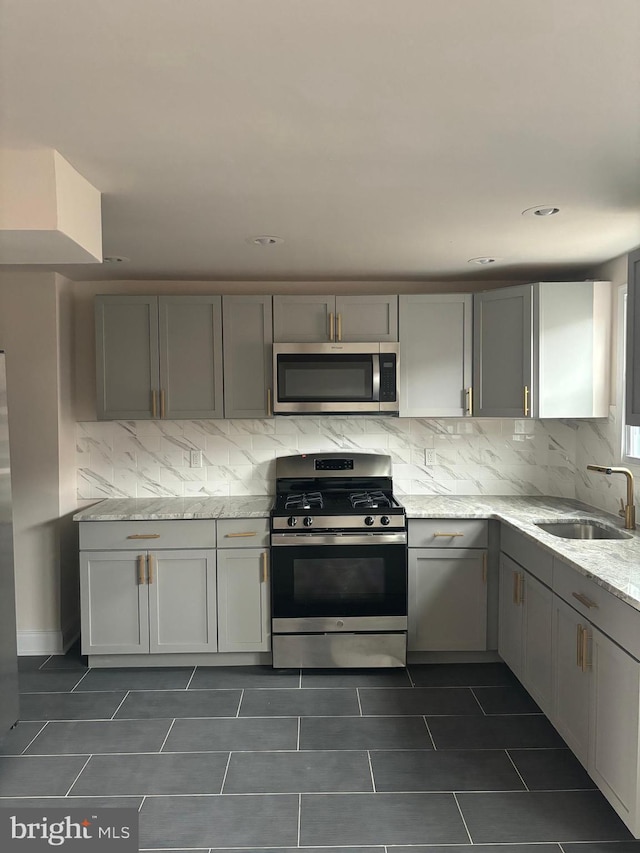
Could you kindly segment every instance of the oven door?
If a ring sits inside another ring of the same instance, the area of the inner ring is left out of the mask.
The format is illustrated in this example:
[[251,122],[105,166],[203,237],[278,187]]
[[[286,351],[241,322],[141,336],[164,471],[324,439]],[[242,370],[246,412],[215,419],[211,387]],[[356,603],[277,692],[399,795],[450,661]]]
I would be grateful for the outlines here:
[[350,631],[367,630],[392,631],[407,630],[407,562],[406,533],[390,534],[338,534],[330,535],[308,534],[281,534],[272,536],[272,628],[275,633]]

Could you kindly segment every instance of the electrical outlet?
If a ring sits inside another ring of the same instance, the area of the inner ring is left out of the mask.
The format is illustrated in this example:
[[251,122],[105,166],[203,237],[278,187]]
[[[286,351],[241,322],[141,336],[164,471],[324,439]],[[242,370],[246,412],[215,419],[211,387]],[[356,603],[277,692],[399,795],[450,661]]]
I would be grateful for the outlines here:
[[425,449],[425,465],[436,465],[436,454],[435,450],[431,449]]
[[190,450],[190,466],[193,468],[202,468],[202,450]]

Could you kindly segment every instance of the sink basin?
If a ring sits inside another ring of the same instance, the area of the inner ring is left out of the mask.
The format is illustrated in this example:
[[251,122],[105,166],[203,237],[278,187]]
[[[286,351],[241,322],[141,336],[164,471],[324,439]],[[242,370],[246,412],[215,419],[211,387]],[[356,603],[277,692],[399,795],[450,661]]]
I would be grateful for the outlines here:
[[535,525],[545,531],[561,538],[587,540],[601,540],[606,539],[613,540],[628,539],[632,538],[630,534],[600,522],[592,521],[578,521],[568,520],[564,521],[540,522]]

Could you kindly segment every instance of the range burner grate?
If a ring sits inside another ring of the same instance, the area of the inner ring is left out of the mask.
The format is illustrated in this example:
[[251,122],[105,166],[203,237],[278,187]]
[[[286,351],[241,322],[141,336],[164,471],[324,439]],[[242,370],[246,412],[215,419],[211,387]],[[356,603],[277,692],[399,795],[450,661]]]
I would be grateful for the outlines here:
[[367,508],[388,507],[392,506],[390,498],[381,491],[375,491],[371,492],[364,491],[360,492],[350,493],[349,498],[351,505],[354,509],[363,507]]
[[292,509],[310,509],[314,508],[319,509],[323,509],[323,497],[321,492],[317,491],[316,492],[295,494],[288,495],[285,501],[285,510]]

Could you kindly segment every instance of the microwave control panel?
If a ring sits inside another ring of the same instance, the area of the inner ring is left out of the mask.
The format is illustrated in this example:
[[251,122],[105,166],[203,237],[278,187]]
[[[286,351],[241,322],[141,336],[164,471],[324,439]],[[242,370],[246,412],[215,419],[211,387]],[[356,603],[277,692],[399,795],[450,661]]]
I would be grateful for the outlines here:
[[380,355],[380,394],[379,398],[381,402],[391,402],[395,401],[397,397],[396,388],[396,355],[385,353]]

